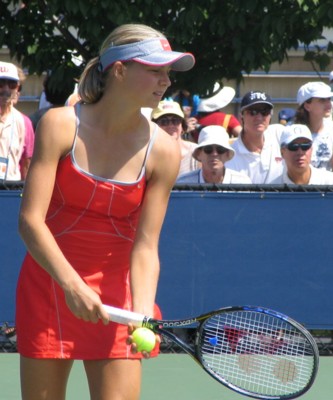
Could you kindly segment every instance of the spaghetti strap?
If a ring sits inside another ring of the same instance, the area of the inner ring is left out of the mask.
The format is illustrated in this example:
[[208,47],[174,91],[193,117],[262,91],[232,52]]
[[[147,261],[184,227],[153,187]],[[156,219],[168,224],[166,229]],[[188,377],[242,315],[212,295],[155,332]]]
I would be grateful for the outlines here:
[[76,105],[75,103],[74,109],[76,117],[76,125],[75,132],[72,149],[71,149],[70,153],[72,161],[76,164],[75,155],[74,157],[74,152],[76,144],[78,133],[80,122],[81,105],[82,104],[78,103]]
[[74,139],[72,148],[70,152],[70,157],[73,164],[77,169],[86,175],[93,177],[95,179],[104,181],[115,182],[119,184],[129,185],[130,184],[136,183],[142,179],[145,173],[146,163],[155,141],[159,130],[158,125],[154,123],[154,127],[153,132],[149,140],[144,158],[141,169],[135,182],[122,182],[111,179],[103,178],[94,175],[84,170],[77,164],[75,156],[75,149],[77,141],[78,134],[80,122],[81,103],[77,103],[74,107],[76,116],[76,126]]
[[137,179],[138,180],[140,180],[145,172],[146,164],[148,157],[152,149],[154,143],[156,139],[158,131],[158,125],[154,123],[154,129],[151,137],[148,144],[144,160],[143,161],[142,167]]

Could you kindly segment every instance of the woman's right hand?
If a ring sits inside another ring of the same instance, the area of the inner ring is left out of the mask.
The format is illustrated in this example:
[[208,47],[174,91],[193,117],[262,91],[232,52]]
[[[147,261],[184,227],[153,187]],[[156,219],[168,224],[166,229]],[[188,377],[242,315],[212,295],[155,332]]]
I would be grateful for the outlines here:
[[100,318],[105,325],[109,324],[109,319],[108,315],[103,306],[99,295],[95,292],[87,285],[83,282],[77,282],[64,290],[66,302],[67,305],[73,314],[78,318],[88,322],[97,323]]

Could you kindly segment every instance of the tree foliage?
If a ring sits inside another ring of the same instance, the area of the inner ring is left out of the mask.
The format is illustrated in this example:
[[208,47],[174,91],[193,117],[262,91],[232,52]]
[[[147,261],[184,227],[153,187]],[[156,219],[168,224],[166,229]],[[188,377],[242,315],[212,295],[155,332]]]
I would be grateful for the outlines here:
[[[186,88],[202,94],[213,87],[213,83],[224,78],[242,80],[242,73],[260,69],[268,71],[273,62],[282,62],[290,49],[297,49],[301,42],[307,51],[305,58],[317,64],[318,69],[323,70],[328,67],[333,47],[331,42],[325,50],[319,47],[309,47],[310,43],[322,37],[323,28],[333,26],[333,0],[158,0],[28,0],[23,2],[18,0],[2,0],[0,6],[0,19],[1,23],[0,46],[8,46],[11,56],[15,58],[32,73],[40,74],[45,71],[53,71],[56,75],[59,84],[70,81],[79,76],[86,62],[97,54],[100,46],[106,36],[118,25],[131,22],[147,24],[165,33],[174,49],[190,51],[196,56],[196,65],[194,69],[184,74],[175,74],[173,87]],[[73,61],[73,57],[82,57],[83,63],[78,67]]]

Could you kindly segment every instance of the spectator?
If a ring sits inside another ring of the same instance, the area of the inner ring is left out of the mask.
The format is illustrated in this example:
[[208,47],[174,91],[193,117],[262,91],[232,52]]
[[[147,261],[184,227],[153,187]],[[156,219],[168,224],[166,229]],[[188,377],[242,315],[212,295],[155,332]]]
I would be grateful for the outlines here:
[[199,101],[198,95],[193,95],[193,97],[189,91],[185,89],[181,89],[172,94],[170,99],[178,103],[181,107],[184,113],[185,119],[189,118],[192,116],[196,115],[197,105],[196,103]]
[[332,170],[333,156],[333,123],[331,117],[332,105],[331,100],[333,93],[328,85],[322,82],[309,82],[299,88],[297,96],[297,101],[299,105],[296,112],[295,123],[300,124],[305,124],[310,130],[312,134],[313,145],[312,146],[312,155],[311,164],[318,168],[323,168],[328,170]]
[[30,115],[28,116],[32,122],[35,131],[40,119],[49,109],[62,106],[64,105],[67,99],[72,92],[72,87],[70,87],[65,82],[59,85],[56,81],[55,83],[52,75],[47,75],[44,81],[44,89],[45,97],[49,105],[38,110]]
[[166,100],[177,102],[180,106],[184,114],[185,121],[187,126],[187,130],[183,133],[182,138],[190,141],[194,141],[192,134],[196,130],[197,124],[197,118],[195,117],[197,113],[197,108],[199,101],[199,95],[193,95],[193,97],[189,91],[184,89],[180,89],[175,92],[171,93],[171,95],[164,98],[165,102]]
[[250,178],[246,175],[225,167],[225,162],[231,159],[234,155],[234,151],[229,143],[229,136],[224,127],[212,125],[205,127],[200,131],[198,143],[193,153],[193,158],[201,162],[202,168],[196,170],[182,175],[178,178],[177,183],[213,183],[217,184],[222,183],[230,184],[239,183],[251,183]]
[[181,153],[181,162],[178,176],[182,174],[196,169],[200,166],[197,160],[192,157],[192,152],[196,146],[195,143],[185,140],[182,137],[183,133],[187,131],[187,126],[184,114],[178,102],[167,100],[165,100],[160,102],[157,108],[152,111],[151,119],[155,122],[171,136],[176,139],[176,140],[179,145]]
[[296,112],[297,111],[292,108],[285,108],[281,109],[278,115],[279,123],[285,126],[287,125],[291,125],[293,122]]
[[269,95],[260,91],[252,91],[245,94],[241,102],[241,111],[243,128],[241,134],[234,142],[232,146],[235,151],[235,155],[226,165],[227,167],[245,174],[249,176],[252,182],[256,184],[264,184],[269,182],[281,174],[282,170],[282,159],[280,151],[279,137],[282,127],[279,123],[269,127],[273,110],[273,106],[272,101]]
[[284,160],[284,169],[281,175],[271,182],[273,184],[286,184],[309,185],[333,185],[333,172],[314,167],[311,163],[312,144],[313,144],[311,132],[306,125],[298,124],[293,124],[295,125],[286,126],[282,133],[280,141],[281,147],[281,153]]
[[[225,128],[230,137],[237,137],[241,131],[241,125],[235,116],[231,114],[226,114],[220,110],[225,107],[231,102],[235,95],[235,91],[233,88],[226,86],[221,89],[219,85],[215,85],[218,89],[211,98],[201,98],[198,107],[198,113],[197,118],[199,126],[203,127],[211,125],[219,125]],[[194,137],[195,141],[197,141],[197,137]]]
[[0,61],[0,130],[1,134],[0,141],[0,180],[25,180],[33,152],[34,140],[34,133],[31,121],[14,107],[18,100],[21,86],[25,77],[23,73],[19,74],[19,70],[14,64]]
[[[49,110],[39,122],[36,139],[38,143],[25,186],[20,211],[20,232],[28,251],[22,264],[16,294],[16,324],[20,362],[22,399],[64,399],[68,377],[75,358],[83,361],[92,399],[138,399],[141,379],[141,359],[150,355],[138,353],[135,344],[130,345],[132,328],[111,323],[101,302],[148,315],[160,317],[155,301],[159,272],[158,243],[170,193],[176,179],[180,157],[177,143],[155,124],[142,115],[141,107],[156,107],[170,84],[169,70],[186,71],[193,67],[194,58],[191,54],[172,51],[166,38],[159,32],[145,25],[127,24],[117,27],[104,41],[99,54],[87,63],[79,82],[79,93],[82,100],[76,107],[62,107]],[[157,345],[152,354],[157,356]]]

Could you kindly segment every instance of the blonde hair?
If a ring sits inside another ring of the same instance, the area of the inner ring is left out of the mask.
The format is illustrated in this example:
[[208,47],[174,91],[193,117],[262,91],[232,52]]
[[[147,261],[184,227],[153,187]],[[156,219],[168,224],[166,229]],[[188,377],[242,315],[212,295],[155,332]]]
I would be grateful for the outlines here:
[[[82,101],[86,103],[96,103],[103,95],[109,71],[102,72],[100,69],[99,57],[96,57],[89,61],[84,70],[79,81],[78,89],[78,93]],[[117,46],[137,42],[151,38],[158,37],[165,37],[162,33],[148,26],[141,24],[125,24],[118,27],[110,33],[103,43],[100,50],[99,55],[103,54],[110,46]]]

